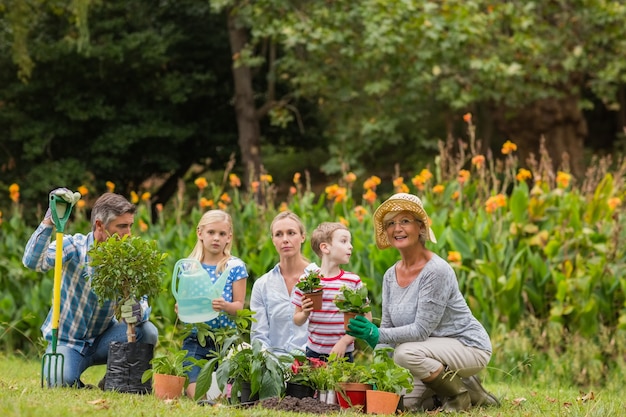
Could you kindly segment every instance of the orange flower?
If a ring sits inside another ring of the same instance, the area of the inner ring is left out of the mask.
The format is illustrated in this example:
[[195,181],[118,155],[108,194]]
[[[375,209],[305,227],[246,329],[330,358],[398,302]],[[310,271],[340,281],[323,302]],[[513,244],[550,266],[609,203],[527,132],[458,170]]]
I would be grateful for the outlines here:
[[363,197],[363,200],[371,204],[373,204],[375,201],[377,197],[377,196],[376,192],[371,189],[368,189],[362,197]]
[[569,186],[571,179],[571,175],[567,173],[560,171],[557,172],[556,180],[557,184],[558,184],[559,188],[566,188]]
[[259,189],[260,183],[259,181],[252,181],[251,184],[252,193],[257,193]]
[[528,179],[532,178],[532,174],[529,170],[522,168],[520,168],[517,173],[516,178],[519,182],[522,182]]
[[364,207],[360,205],[354,207],[353,211],[358,221],[361,222],[363,221],[366,214],[367,214],[367,210]]
[[463,184],[469,180],[470,176],[470,172],[467,170],[460,170],[457,179],[460,184]]
[[339,187],[336,192],[335,201],[335,203],[339,203],[345,201],[347,197],[347,189],[344,187]]
[[198,177],[194,182],[194,184],[199,188],[197,189],[202,190],[208,186],[208,183],[205,177]]
[[503,194],[499,194],[491,197],[486,201],[485,205],[485,209],[488,213],[492,213],[496,211],[498,208],[507,206],[506,205],[506,198]]
[[293,183],[295,184],[299,184],[301,178],[301,174],[298,172],[296,172],[293,177]]
[[353,172],[349,172],[344,176],[344,180],[345,180],[347,184],[352,184],[356,181],[357,177]]
[[141,219],[139,219],[139,227],[142,232],[146,232],[148,229],[148,225]]
[[232,173],[230,174],[229,175],[229,183],[232,188],[239,188],[241,185],[241,181],[237,175],[233,173]]
[[436,194],[441,194],[444,192],[445,188],[445,186],[441,184],[438,184],[434,186],[432,191]]
[[227,193],[223,193],[220,197],[220,201],[227,204],[232,202],[230,201],[232,201],[230,197]]
[[115,184],[113,182],[109,181],[108,180],[105,184],[107,188],[108,192],[114,192],[115,188]]
[[393,184],[395,188],[397,188],[401,187],[402,184],[404,184],[404,180],[402,176],[398,177],[393,180]]
[[149,192],[144,192],[141,196],[141,200],[144,201],[149,201],[151,197],[151,193]]
[[339,222],[345,226],[349,226],[349,221],[345,218],[343,216],[339,216]]
[[419,175],[423,178],[425,182],[433,178],[433,174],[427,169],[422,169],[422,170]]
[[279,212],[283,212],[288,210],[288,206],[286,202],[282,202],[280,206],[279,207]]
[[85,201],[82,199],[81,199],[76,203],[76,207],[80,209],[84,208],[86,205]]
[[160,213],[163,211],[163,204],[161,203],[159,203],[155,205],[157,212]]
[[227,205],[221,201],[218,201],[218,208],[221,210],[226,211],[227,209]]
[[477,155],[473,157],[471,161],[474,166],[476,166],[477,169],[481,169],[484,165],[485,161],[485,157],[482,155]]
[[503,144],[501,151],[502,154],[506,155],[511,153],[512,152],[517,150],[517,145],[508,140]]
[[472,122],[472,114],[468,112],[469,113],[464,114],[463,116],[463,120],[468,124]]
[[461,263],[462,258],[460,252],[456,251],[449,251],[448,254],[447,258],[449,262],[456,263],[454,264],[460,265]]
[[297,192],[297,188],[295,186],[291,186],[289,190],[290,195],[295,195]]
[[20,195],[19,191],[20,189],[19,185],[15,183],[14,183],[9,186],[10,198],[15,204],[19,201]]
[[83,196],[87,195],[89,191],[88,188],[84,185],[82,185],[78,187],[77,191]]
[[260,181],[269,184],[270,182],[271,184],[273,180],[272,176],[268,174],[265,174],[260,176]]
[[131,191],[130,195],[131,203],[136,204],[138,203],[139,199],[138,195],[135,191]]
[[214,206],[214,202],[211,198],[210,200],[204,197],[202,197],[199,202],[200,207],[203,209],[209,208],[213,208]]
[[459,191],[455,191],[452,195],[451,197],[453,200],[457,200],[459,198],[460,194],[460,192]]
[[381,184],[381,180],[379,177],[375,176],[371,176],[364,182],[363,187],[366,190],[375,190],[377,186]]
[[607,203],[609,207],[611,210],[615,210],[617,207],[621,206],[621,199],[617,197],[609,198],[609,199]]

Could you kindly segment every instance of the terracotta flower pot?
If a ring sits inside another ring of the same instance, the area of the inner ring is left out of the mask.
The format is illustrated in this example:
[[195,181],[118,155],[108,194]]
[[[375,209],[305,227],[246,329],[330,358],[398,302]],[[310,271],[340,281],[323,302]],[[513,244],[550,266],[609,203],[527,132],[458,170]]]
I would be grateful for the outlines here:
[[344,313],[344,327],[346,331],[349,330],[348,328],[349,320],[357,316],[357,314],[348,312],[349,313]]
[[374,390],[368,390],[366,393],[366,412],[369,414],[396,414],[400,398],[400,395],[390,392]]
[[366,405],[366,391],[373,388],[371,384],[357,383],[340,383],[337,392],[337,399],[341,408],[352,408],[354,407],[364,409]]
[[159,374],[153,374],[153,391],[156,397],[162,399],[175,399],[181,397],[186,379],[185,377],[171,375]]
[[321,310],[323,305],[323,290],[319,290],[311,293],[305,293],[304,292],[303,297],[311,299],[313,303],[313,310],[316,311]]

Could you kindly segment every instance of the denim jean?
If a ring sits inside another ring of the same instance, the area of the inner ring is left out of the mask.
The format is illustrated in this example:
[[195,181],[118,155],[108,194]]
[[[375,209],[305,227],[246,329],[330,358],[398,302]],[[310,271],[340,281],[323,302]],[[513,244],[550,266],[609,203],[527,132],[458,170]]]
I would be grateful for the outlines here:
[[[43,370],[44,376],[48,379],[49,373],[52,380],[47,380],[48,384],[54,386],[75,386],[79,388],[84,387],[84,383],[79,378],[85,370],[91,366],[106,364],[109,350],[109,344],[115,341],[124,343],[127,342],[127,325],[123,322],[118,322],[110,327],[103,333],[95,339],[93,345],[85,347],[82,353],[72,348],[59,344],[57,346],[56,353],[63,356],[64,360],[63,373],[63,379],[61,382],[61,369],[55,369],[55,358],[51,358],[50,366],[52,367],[48,370],[48,361],[46,361],[46,365]],[[137,342],[156,345],[158,338],[158,331],[154,324],[147,321],[135,327]],[[52,347],[50,343],[46,349],[46,353],[52,353]],[[59,365],[61,361],[57,361]]]
[[[196,334],[192,334],[184,339],[182,349],[188,351],[187,357],[192,357],[199,360],[208,358],[206,357],[212,352],[216,350],[213,340],[209,337],[206,338],[206,343],[204,347],[200,345]],[[201,370],[200,367],[194,365],[192,369],[186,374],[190,383],[195,383]],[[194,364],[190,360],[185,360],[184,365]]]

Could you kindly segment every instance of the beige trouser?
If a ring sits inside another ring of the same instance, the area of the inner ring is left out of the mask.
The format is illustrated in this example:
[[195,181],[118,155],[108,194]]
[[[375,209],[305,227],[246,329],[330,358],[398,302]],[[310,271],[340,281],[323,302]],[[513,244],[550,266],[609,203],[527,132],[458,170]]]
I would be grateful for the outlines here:
[[443,366],[448,367],[450,371],[457,372],[460,377],[470,377],[485,368],[491,358],[491,354],[481,349],[466,346],[454,338],[444,338],[432,337],[422,342],[410,342],[397,345],[394,352],[394,360],[397,364],[410,370],[414,378],[414,390],[404,394],[404,404],[407,409],[418,409],[423,407],[423,402],[429,399],[435,394],[423,384],[421,380],[426,378]]

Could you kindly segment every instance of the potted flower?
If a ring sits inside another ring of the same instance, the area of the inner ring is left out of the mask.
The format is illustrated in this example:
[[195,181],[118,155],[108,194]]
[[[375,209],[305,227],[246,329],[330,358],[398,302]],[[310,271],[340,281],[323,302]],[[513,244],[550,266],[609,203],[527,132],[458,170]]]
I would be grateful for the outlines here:
[[340,311],[344,313],[344,325],[346,330],[348,330],[348,326],[349,320],[357,315],[363,315],[372,311],[368,295],[367,287],[363,286],[356,288],[352,288],[344,285],[334,299],[335,304]]
[[142,376],[142,384],[151,379],[153,380],[153,392],[157,398],[166,399],[175,399],[182,396],[183,390],[188,383],[187,373],[192,369],[193,365],[189,363],[185,365],[187,350],[167,350],[165,354],[154,356],[150,363],[153,367],[145,371]]
[[322,276],[317,269],[316,271],[311,271],[301,277],[296,284],[296,288],[300,290],[305,298],[310,298],[313,302],[313,310],[321,310],[323,302],[323,287],[321,283]]
[[382,347],[374,350],[374,354],[373,361],[369,365],[370,380],[376,389],[366,391],[366,409],[367,413],[380,414],[395,414],[399,403],[400,397],[403,391],[410,392],[413,390],[413,377],[409,370],[396,364],[391,356],[393,351],[392,347]]
[[285,395],[286,395],[298,398],[310,397],[314,397],[315,392],[318,388],[315,379],[317,369],[326,365],[324,361],[314,358],[296,357],[293,362],[290,368],[287,377],[287,381]]
[[[122,307],[136,302],[135,300],[144,296],[151,297],[157,295],[161,288],[161,280],[164,275],[163,262],[167,254],[158,250],[156,242],[129,235],[122,237],[114,235],[103,242],[95,242],[89,251],[90,265],[93,270],[90,285],[100,301],[111,300],[116,303],[115,314],[120,321]],[[142,384],[141,379],[144,371],[150,367],[150,361],[153,357],[154,345],[136,342],[135,323],[127,322],[127,343],[112,342],[109,346],[107,366],[104,382],[104,389],[123,392],[146,393],[151,392],[151,385],[147,382]]]

